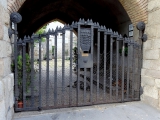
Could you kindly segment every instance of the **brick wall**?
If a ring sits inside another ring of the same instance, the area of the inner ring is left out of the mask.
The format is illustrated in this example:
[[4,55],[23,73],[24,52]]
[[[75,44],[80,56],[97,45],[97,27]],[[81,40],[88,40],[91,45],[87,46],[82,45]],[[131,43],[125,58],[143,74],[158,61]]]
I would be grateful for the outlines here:
[[143,22],[147,23],[147,17],[148,13],[147,10],[148,4],[148,0],[119,0],[122,5],[128,14],[133,24],[134,25],[135,25],[140,21],[145,21]]

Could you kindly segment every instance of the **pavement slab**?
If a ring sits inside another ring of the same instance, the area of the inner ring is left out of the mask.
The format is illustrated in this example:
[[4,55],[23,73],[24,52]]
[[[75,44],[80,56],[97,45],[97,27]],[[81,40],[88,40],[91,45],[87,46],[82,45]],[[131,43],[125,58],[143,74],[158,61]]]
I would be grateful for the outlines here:
[[123,103],[109,104],[97,105],[82,107],[65,108],[49,110],[37,111],[23,112],[15,113],[13,120],[160,120],[160,110],[156,109],[151,106],[140,101],[136,102],[129,102]]

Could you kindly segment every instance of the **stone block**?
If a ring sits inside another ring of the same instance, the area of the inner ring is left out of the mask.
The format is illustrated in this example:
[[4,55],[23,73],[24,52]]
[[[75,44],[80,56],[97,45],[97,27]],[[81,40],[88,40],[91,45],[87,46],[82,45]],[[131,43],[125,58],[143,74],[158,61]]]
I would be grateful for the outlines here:
[[143,68],[148,69],[160,70],[160,60],[143,60]]
[[2,81],[5,87],[4,91],[5,89],[5,95],[4,99],[5,101],[5,105],[6,111],[5,111],[7,114],[7,110],[9,109],[10,104],[8,103],[10,103],[9,96],[10,98],[9,94],[10,94],[8,87],[8,76],[4,78],[3,77]]
[[1,6],[3,6],[7,11],[7,0],[0,0],[0,2]]
[[152,98],[157,99],[159,98],[158,93],[159,95],[158,90],[156,87],[146,86],[148,85],[144,86],[144,95],[148,96]]
[[0,20],[0,40],[4,40],[3,39],[4,32],[2,22]]
[[0,59],[0,67],[1,65],[0,73],[0,77],[3,77],[4,75],[4,66],[3,59]]
[[3,28],[4,26],[3,30],[4,28],[4,35],[3,40],[10,42],[9,39],[10,41],[8,34],[8,26],[7,28],[4,24]]
[[11,72],[11,59],[12,58],[8,57],[3,59],[4,61],[4,75],[6,76],[10,74]]
[[144,87],[146,85],[153,86],[154,88],[155,82],[154,78],[146,76],[141,76],[141,86]]
[[14,74],[12,73],[10,74],[9,75],[9,76],[11,80],[11,85],[13,88],[14,84]]
[[[160,9],[157,10],[153,12],[149,13],[148,14],[148,25],[156,25],[160,23],[160,19],[159,12],[160,14]],[[156,19],[155,20],[155,18],[156,18]]]
[[3,57],[7,57],[7,54],[6,47],[7,49],[6,45],[6,41],[0,41],[0,49],[1,47],[0,52],[0,57],[2,58]]
[[159,59],[159,50],[157,49],[153,49],[149,50],[145,50],[144,53],[144,59],[145,59],[148,60],[146,59],[151,60],[155,60]]
[[5,104],[4,100],[0,102],[0,120],[6,120],[6,114],[5,113],[6,109],[5,108]]
[[146,27],[146,31],[145,31],[148,37],[148,40],[153,40],[151,39],[156,38],[157,32],[156,33],[157,28],[156,25],[150,25],[152,26],[147,25]]
[[6,118],[7,116],[6,120],[12,120],[14,114],[14,110],[13,107],[9,109],[11,110],[8,111]]
[[9,27],[10,21],[10,16],[8,12],[5,12],[4,15],[4,21],[5,25]]
[[[152,40],[152,41],[151,45],[152,43],[152,48],[155,49],[159,49],[160,47],[160,40],[158,39]],[[160,34],[160,33],[159,32],[159,34]]]
[[141,101],[145,102],[145,103],[149,104],[154,107],[158,108],[158,104],[159,100],[157,99],[155,99],[151,97],[147,96],[143,94],[142,96],[141,94]]
[[0,82],[0,103],[4,98],[4,87],[5,87],[3,83],[2,82],[1,80]]
[[[155,79],[155,84],[158,89],[160,89],[160,79]],[[159,93],[159,95],[160,95],[160,94]]]
[[156,70],[152,70],[146,69],[145,71],[145,75],[156,78],[160,78],[160,71]]
[[141,75],[145,75],[145,73],[146,69],[142,68],[141,71]]
[[14,97],[13,88],[11,92],[10,90],[10,94],[9,101],[10,99],[9,104],[10,108],[13,107],[14,103]]
[[149,12],[154,11],[155,11],[160,8],[160,1],[158,0],[153,0],[149,2],[148,3],[148,10]]
[[144,46],[142,47],[145,49],[152,49],[152,46],[153,40],[149,40],[143,43]]

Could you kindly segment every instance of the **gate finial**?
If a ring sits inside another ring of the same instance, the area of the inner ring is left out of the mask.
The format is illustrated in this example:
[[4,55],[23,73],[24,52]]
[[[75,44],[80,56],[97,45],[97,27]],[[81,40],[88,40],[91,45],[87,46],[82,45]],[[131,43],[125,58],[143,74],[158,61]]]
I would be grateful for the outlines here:
[[16,24],[21,22],[22,21],[22,17],[19,13],[15,12],[13,12],[12,14],[11,12],[10,18],[11,22],[15,23]]
[[139,38],[143,41],[141,42],[146,42],[147,40],[147,36],[148,35],[144,34],[145,28],[145,23],[141,21],[136,25],[137,29],[140,31]]

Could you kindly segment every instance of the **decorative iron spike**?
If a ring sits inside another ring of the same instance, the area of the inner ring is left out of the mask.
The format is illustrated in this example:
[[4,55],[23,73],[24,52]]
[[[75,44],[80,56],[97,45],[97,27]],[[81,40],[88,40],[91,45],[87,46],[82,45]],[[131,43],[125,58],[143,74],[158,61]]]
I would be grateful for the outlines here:
[[89,19],[87,21],[89,24]]
[[116,32],[116,35],[118,35],[118,32]]
[[22,39],[20,37],[19,42],[22,42]]
[[120,39],[122,39],[123,38],[121,34],[120,35]]
[[27,38],[25,34],[24,39],[26,39]]
[[72,25],[74,25],[75,24],[73,20]]
[[84,18],[83,17],[82,22],[85,22]]
[[59,30],[62,30],[62,27],[60,25]]
[[52,33],[54,33],[54,29],[52,29]]
[[92,19],[91,18],[90,23],[93,23]]
[[28,34],[28,39],[30,39],[31,38]]
[[51,33],[51,29],[49,27],[48,33]]
[[106,29],[105,25],[104,28],[105,29]]
[[58,26],[57,25],[56,30],[58,30]]
[[94,24],[96,27],[96,22]]
[[113,33],[112,29],[110,29],[110,32]]
[[80,18],[79,21],[80,22],[83,20]]
[[79,22],[75,22],[75,25],[79,24],[77,23]]
[[116,35],[115,31],[114,30],[113,35]]
[[102,24],[100,28],[103,29],[103,28]]
[[97,21],[97,26],[99,26],[99,23]]

